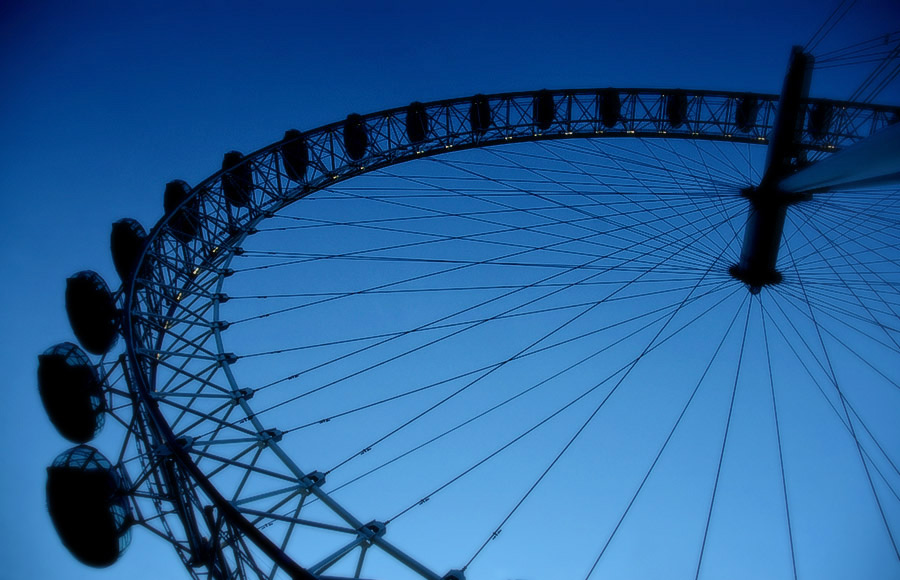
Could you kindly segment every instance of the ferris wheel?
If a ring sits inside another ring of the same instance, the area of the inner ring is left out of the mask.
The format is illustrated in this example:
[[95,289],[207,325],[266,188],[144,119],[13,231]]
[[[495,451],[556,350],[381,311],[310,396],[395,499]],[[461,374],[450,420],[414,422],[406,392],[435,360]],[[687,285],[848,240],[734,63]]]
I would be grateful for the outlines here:
[[[93,271],[80,272],[67,280],[66,307],[78,345],[62,342],[40,355],[38,382],[45,409],[62,435],[76,444],[48,468],[48,509],[63,542],[78,559],[95,567],[113,564],[138,528],[169,540],[193,578],[399,579],[720,577],[738,563],[750,577],[820,577],[822,568],[887,561],[900,571],[900,432],[895,421],[900,400],[900,198],[895,185],[900,169],[900,107],[809,98],[810,55],[794,49],[781,95],[672,89],[567,89],[484,95],[423,103],[348,118],[310,131],[288,130],[282,139],[251,154],[226,153],[220,171],[194,187],[176,180],[164,188],[164,216],[148,233],[133,219],[114,223],[110,247],[122,284],[115,292]],[[87,444],[102,430],[121,433],[119,448],[100,450]]]

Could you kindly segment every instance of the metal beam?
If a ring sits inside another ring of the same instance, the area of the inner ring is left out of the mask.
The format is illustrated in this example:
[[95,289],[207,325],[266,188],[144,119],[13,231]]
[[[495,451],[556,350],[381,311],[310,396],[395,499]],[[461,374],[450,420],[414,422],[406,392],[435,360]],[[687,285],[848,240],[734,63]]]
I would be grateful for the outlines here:
[[813,60],[811,56],[803,52],[801,47],[795,46],[792,50],[767,154],[766,168],[758,187],[743,191],[750,204],[739,262],[731,267],[729,271],[732,276],[748,285],[752,293],[758,293],[762,286],[779,283],[783,276],[775,269],[788,205],[798,200],[796,195],[786,195],[777,189],[777,185],[802,159],[804,153],[798,145],[804,118],[803,102],[808,95]]
[[838,189],[850,189],[880,185],[900,185],[900,123],[896,123],[851,146],[809,166],[780,181],[777,186],[782,191],[794,193],[807,193]]
[[[140,272],[142,263],[152,261],[151,275],[140,279],[135,275],[124,286],[123,329],[130,370],[136,378],[134,388],[147,431],[142,439],[171,448],[180,474],[193,485],[182,490],[189,502],[213,505],[238,537],[233,548],[246,550],[246,543],[254,543],[274,564],[295,578],[316,579],[284,552],[284,543],[277,544],[224,497],[210,480],[229,462],[208,471],[197,466],[197,448],[191,454],[176,444],[172,421],[161,410],[162,404],[182,410],[176,421],[190,413],[201,418],[186,430],[207,421],[223,426],[230,410],[219,419],[220,407],[210,413],[153,396],[155,390],[181,389],[175,378],[190,379],[187,364],[167,367],[165,362],[141,355],[138,350],[162,351],[166,345],[180,353],[191,341],[205,344],[205,335],[197,337],[205,312],[199,305],[216,295],[207,290],[230,271],[221,269],[240,241],[253,230],[260,219],[315,191],[374,168],[464,149],[528,141],[575,138],[663,138],[702,139],[757,144],[767,143],[773,128],[777,96],[709,91],[683,91],[689,105],[685,121],[677,126],[664,114],[670,90],[621,89],[563,89],[551,92],[557,111],[550,128],[536,132],[533,105],[539,92],[505,93],[485,97],[493,114],[493,124],[486,132],[472,130],[468,113],[471,97],[425,103],[425,111],[432,123],[424,141],[413,140],[406,135],[406,106],[364,116],[370,139],[364,166],[346,157],[340,137],[343,121],[310,130],[298,137],[308,144],[310,164],[304,178],[282,183],[284,142],[280,140],[243,158],[253,168],[254,192],[249,209],[231,208],[222,193],[222,172],[216,173],[192,189],[189,197],[160,220],[149,234],[146,248],[134,272]],[[829,131],[815,142],[802,143],[798,149],[828,151],[885,125],[894,108],[854,103],[834,103],[836,117],[833,126],[851,128],[840,133]],[[175,236],[170,222],[193,204],[198,206],[198,235],[185,240]],[[380,538],[378,542],[385,551],[430,580],[442,579]],[[348,523],[357,519],[325,493],[314,488],[313,493]],[[273,443],[268,447],[293,473],[303,475],[288,455]],[[735,112],[747,98],[759,104],[753,115],[737,120]],[[236,399],[257,431],[264,430],[243,397]],[[621,104],[612,113],[603,106],[605,94],[614,94]],[[150,317],[181,317],[177,329]],[[235,562],[254,561],[254,552],[236,556]],[[201,388],[214,387],[212,374],[200,381]],[[168,382],[163,375],[168,367],[175,373]],[[221,367],[233,383],[227,361]],[[230,430],[250,433],[232,422]],[[247,470],[244,464],[232,460],[230,465]],[[206,377],[208,367],[192,375]],[[184,301],[174,300],[183,292]],[[220,328],[213,327],[218,340]]]

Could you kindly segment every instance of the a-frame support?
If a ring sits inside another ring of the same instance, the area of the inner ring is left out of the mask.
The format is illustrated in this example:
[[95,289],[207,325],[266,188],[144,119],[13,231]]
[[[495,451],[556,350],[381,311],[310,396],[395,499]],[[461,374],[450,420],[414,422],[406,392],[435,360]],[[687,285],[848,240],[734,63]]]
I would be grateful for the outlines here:
[[896,123],[846,148],[783,179],[777,187],[785,192],[796,192],[807,193],[838,188],[847,189],[900,184],[900,123]]

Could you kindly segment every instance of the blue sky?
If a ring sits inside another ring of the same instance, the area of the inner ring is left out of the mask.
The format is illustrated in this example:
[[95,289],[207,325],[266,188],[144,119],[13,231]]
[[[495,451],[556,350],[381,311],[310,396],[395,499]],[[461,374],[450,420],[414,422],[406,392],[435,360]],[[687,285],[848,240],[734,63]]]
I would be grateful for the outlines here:
[[[63,307],[64,278],[81,269],[97,269],[109,282],[116,279],[108,249],[109,224],[122,217],[135,217],[148,228],[161,216],[163,184],[177,177],[196,184],[220,166],[222,153],[233,148],[248,152],[280,138],[286,128],[310,129],[345,117],[404,104],[479,93],[563,87],[675,87],[778,93],[790,45],[805,43],[829,13],[833,3],[765,1],[751,3],[708,1],[682,2],[574,3],[486,2],[425,3],[395,2],[383,7],[373,3],[155,3],[150,7],[124,3],[6,2],[0,12],[0,194],[3,204],[0,302],[5,329],[0,336],[0,363],[6,370],[6,403],[0,411],[0,439],[6,464],[1,476],[0,578],[176,578],[182,569],[171,549],[148,534],[136,532],[131,549],[114,568],[98,571],[81,567],[57,541],[44,506],[45,466],[67,446],[43,414],[35,383],[36,355],[48,346],[71,338]],[[900,7],[889,1],[861,0],[821,47],[840,47],[900,27]],[[813,80],[812,95],[845,99],[869,69],[824,71]],[[896,82],[877,100],[897,104],[900,90]]]

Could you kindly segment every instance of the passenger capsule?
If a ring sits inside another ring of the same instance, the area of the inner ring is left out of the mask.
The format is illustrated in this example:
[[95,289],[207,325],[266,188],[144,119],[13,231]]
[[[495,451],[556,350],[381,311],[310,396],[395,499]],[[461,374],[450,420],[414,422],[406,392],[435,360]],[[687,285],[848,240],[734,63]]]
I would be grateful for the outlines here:
[[168,225],[177,240],[186,243],[196,236],[200,227],[200,197],[195,196],[181,206],[190,196],[190,186],[182,180],[173,180],[166,185],[164,197],[164,210],[166,215],[175,214],[168,220]]
[[306,140],[301,137],[301,132],[295,129],[290,129],[284,133],[284,144],[281,149],[282,161],[288,178],[296,182],[300,182],[305,178],[309,162],[309,155],[308,146]]
[[[123,284],[129,282],[135,271],[146,241],[146,233],[140,223],[133,219],[126,218],[113,223],[110,241],[110,246],[113,262],[116,270]],[[137,278],[144,278],[148,270],[149,263],[146,259]]]
[[102,382],[86,354],[77,346],[67,341],[51,347],[38,357],[38,389],[46,413],[61,435],[76,443],[84,443],[92,439],[104,424],[105,401]]
[[473,97],[470,106],[469,117],[471,128],[473,132],[481,134],[485,133],[492,123],[490,104],[487,97],[481,93]]
[[599,105],[601,121],[604,126],[608,128],[612,128],[619,122],[621,115],[621,102],[619,94],[615,89],[604,89],[599,96]]
[[223,156],[222,170],[226,172],[222,176],[222,190],[226,200],[231,205],[244,208],[250,204],[253,187],[252,170],[249,163],[241,163],[245,160],[243,154],[237,151],[230,151]]
[[65,302],[69,321],[75,335],[85,350],[93,354],[102,355],[109,351],[116,342],[119,322],[119,315],[114,299],[105,282],[95,271],[81,271],[67,279]]
[[533,106],[533,117],[535,125],[539,130],[544,131],[550,128],[555,118],[555,104],[553,96],[549,90],[543,89],[537,93],[534,99]]
[[415,144],[423,142],[426,138],[429,130],[429,119],[424,105],[419,102],[413,102],[407,107],[406,114],[406,128],[407,136],[410,142]]
[[349,158],[354,161],[358,161],[365,156],[369,143],[367,130],[365,121],[361,115],[357,114],[349,114],[345,122],[343,129],[343,139],[346,152]]
[[82,563],[97,567],[105,567],[113,564],[130,544],[130,526],[133,520],[125,486],[121,478],[102,454],[91,446],[81,445],[71,449],[57,457],[48,469],[46,489],[48,511],[55,528],[66,548]]
[[736,99],[735,104],[735,123],[739,130],[745,133],[750,132],[756,125],[759,108],[759,103],[757,97],[753,95],[744,95]]
[[667,94],[665,99],[666,107],[666,115],[671,127],[678,128],[683,125],[687,117],[688,102],[687,95],[682,91],[674,91]]
[[807,123],[807,129],[811,138],[815,140],[820,140],[826,136],[830,131],[833,115],[833,108],[831,104],[825,103],[816,103],[809,112]]

